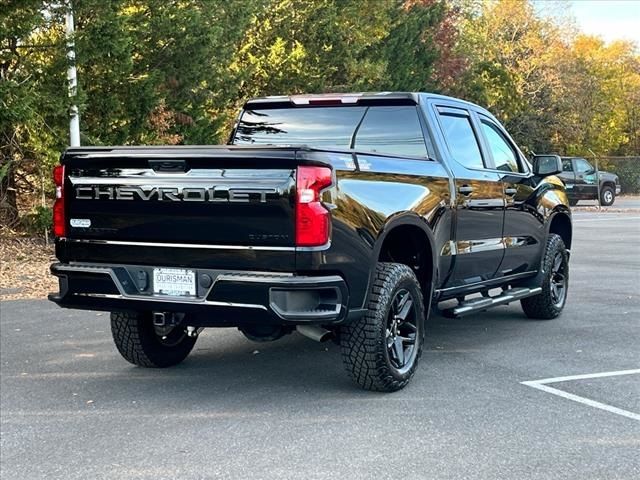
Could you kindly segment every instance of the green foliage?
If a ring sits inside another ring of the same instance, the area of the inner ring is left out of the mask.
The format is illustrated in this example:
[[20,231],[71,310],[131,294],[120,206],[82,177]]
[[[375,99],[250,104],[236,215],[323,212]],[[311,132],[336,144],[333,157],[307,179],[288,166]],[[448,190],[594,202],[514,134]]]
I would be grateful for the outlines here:
[[371,88],[384,78],[385,68],[384,59],[370,55],[388,34],[391,10],[396,7],[391,3],[368,0],[360,2],[340,2],[332,0],[277,0],[266,3],[264,8],[255,15],[237,50],[231,69],[237,74],[240,85],[239,98],[261,95]]
[[434,70],[440,54],[439,50],[435,47],[439,30],[439,26],[447,13],[447,8],[444,3],[436,2],[417,2],[410,4],[405,8],[396,8],[391,11],[390,31],[383,44],[382,57],[386,60],[388,76],[387,82],[382,89],[387,90],[412,91],[428,91],[439,87],[434,80]]
[[221,115],[234,92],[235,79],[229,70],[234,48],[243,33],[252,11],[252,3],[235,0],[186,0],[171,2],[160,0],[137,1],[121,0],[106,2],[99,0],[76,1],[78,69],[84,142],[97,144],[216,143],[226,125],[226,116]]
[[43,16],[42,11],[48,4],[33,0],[23,0],[2,8],[0,16],[0,224],[14,227],[19,223],[16,192],[33,191],[32,178],[41,172],[50,170],[66,142],[57,135],[56,128],[64,120],[67,103],[64,82],[64,52],[60,39],[60,21],[55,15]]
[[571,25],[537,15],[531,2],[504,0],[480,0],[466,4],[460,26],[462,34],[457,45],[457,53],[466,59],[467,67],[460,76],[460,81],[447,84],[444,89],[487,107],[502,120],[524,150],[540,152],[555,152],[571,155],[587,155],[592,150],[598,154],[637,155],[640,151],[640,58],[635,45],[618,41],[606,46],[601,39],[580,35]]
[[50,207],[37,206],[30,212],[22,216],[21,220],[21,224],[25,232],[34,235],[41,235],[43,232],[51,230],[53,221],[53,215],[52,208]]
[[623,194],[640,194],[640,157],[631,157],[629,158],[609,158],[599,159],[599,169],[616,174],[620,177],[620,183]]

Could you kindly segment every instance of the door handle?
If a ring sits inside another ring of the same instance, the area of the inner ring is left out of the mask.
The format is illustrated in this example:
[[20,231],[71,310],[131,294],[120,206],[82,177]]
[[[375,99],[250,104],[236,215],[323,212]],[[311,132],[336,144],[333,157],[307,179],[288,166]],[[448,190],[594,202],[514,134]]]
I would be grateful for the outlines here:
[[464,195],[468,195],[472,193],[474,188],[468,185],[463,185],[458,188],[459,193],[463,194]]
[[517,193],[517,189],[515,188],[506,188],[505,190],[505,194],[509,196],[512,196],[516,194]]

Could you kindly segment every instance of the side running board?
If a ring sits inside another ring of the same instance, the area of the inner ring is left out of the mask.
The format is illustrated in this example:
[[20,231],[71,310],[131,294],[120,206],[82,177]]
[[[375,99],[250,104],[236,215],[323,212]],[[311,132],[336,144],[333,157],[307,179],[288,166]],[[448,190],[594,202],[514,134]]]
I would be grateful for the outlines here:
[[508,304],[515,301],[541,293],[542,289],[540,286],[535,288],[516,288],[505,290],[499,295],[492,297],[485,296],[460,302],[454,307],[443,310],[443,315],[450,318],[461,317],[473,313],[480,312],[498,306]]

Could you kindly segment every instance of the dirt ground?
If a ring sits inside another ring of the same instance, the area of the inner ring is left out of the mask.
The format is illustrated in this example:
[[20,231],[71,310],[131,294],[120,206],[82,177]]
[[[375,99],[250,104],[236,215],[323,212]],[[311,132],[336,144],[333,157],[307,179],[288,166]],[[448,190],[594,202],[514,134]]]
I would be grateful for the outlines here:
[[46,298],[47,294],[57,290],[57,280],[49,273],[49,267],[55,260],[53,243],[46,245],[44,239],[6,236],[0,236],[0,301],[33,298]]

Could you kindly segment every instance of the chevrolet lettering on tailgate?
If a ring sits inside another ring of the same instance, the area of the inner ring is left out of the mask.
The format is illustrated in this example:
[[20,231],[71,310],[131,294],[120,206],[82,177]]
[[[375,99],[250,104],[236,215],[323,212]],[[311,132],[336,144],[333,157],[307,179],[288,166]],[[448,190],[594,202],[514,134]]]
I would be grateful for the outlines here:
[[231,188],[222,186],[202,187],[173,187],[137,186],[87,185],[75,186],[75,198],[81,200],[97,200],[101,199],[116,200],[171,201],[176,202],[184,201],[189,202],[230,202],[243,203],[250,202],[267,203],[267,195],[276,193],[276,189],[242,188]]

